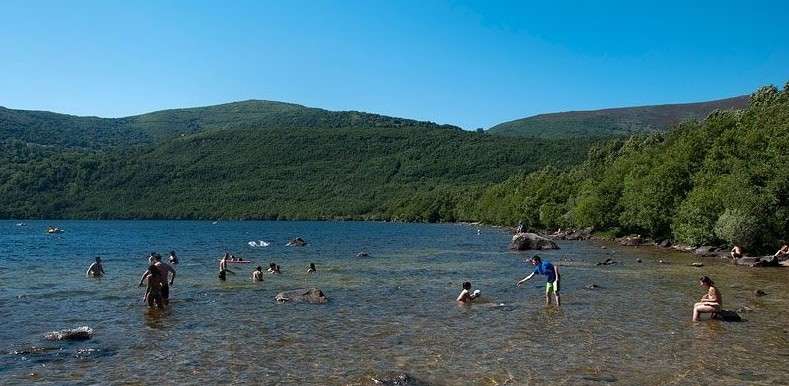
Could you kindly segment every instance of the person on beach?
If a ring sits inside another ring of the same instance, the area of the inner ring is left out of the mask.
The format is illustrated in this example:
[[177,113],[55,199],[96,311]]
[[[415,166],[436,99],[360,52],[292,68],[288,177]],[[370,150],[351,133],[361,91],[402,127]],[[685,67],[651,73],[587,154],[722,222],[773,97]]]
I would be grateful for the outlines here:
[[782,241],[782,246],[774,255],[774,257],[780,259],[784,259],[789,258],[789,243],[783,242]]
[[253,271],[251,275],[253,283],[254,282],[259,282],[263,281],[263,273],[262,268],[261,266],[257,266],[255,270]]
[[[150,265],[146,271],[144,276],[147,280],[147,286],[144,298],[144,301],[148,303],[149,308],[154,308],[154,306],[160,309],[164,308],[164,302],[162,292],[163,280],[159,269],[154,265]],[[142,287],[142,281],[139,286]]]
[[743,251],[741,247],[737,245],[734,245],[734,246],[730,252],[731,256],[735,259],[743,257]]
[[462,285],[462,290],[456,300],[456,301],[460,303],[465,304],[471,303],[475,299],[480,296],[480,290],[475,290],[472,294],[471,289],[471,282],[464,282]]
[[[151,265],[158,269],[160,274],[160,280],[162,281],[161,290],[161,296],[163,304],[165,305],[169,304],[169,286],[172,285],[176,276],[176,271],[168,264],[161,261],[161,256],[157,254],[152,256],[153,264]],[[141,278],[139,284],[141,287],[143,282],[149,274],[147,270]],[[171,272],[172,277],[169,276]],[[167,282],[169,277],[169,283]]]
[[98,255],[95,259],[95,262],[90,265],[86,273],[87,277],[100,277],[104,275],[105,273],[103,269],[103,266],[101,262],[101,259]]
[[704,276],[699,279],[699,284],[707,290],[707,294],[703,295],[699,302],[694,304],[692,319],[694,321],[699,321],[699,315],[702,313],[710,313],[713,319],[719,311],[720,312],[722,304],[722,298],[720,292],[709,277]]
[[532,278],[535,274],[546,275],[546,287],[545,298],[547,306],[551,304],[551,293],[553,293],[557,306],[560,306],[560,298],[559,291],[560,277],[558,268],[557,268],[549,262],[540,260],[542,259],[536,255],[531,258],[531,262],[535,267],[534,271],[526,277],[516,283],[516,286],[520,287],[525,282]]
[[313,273],[317,272],[317,271],[316,267],[314,263],[310,263],[309,267],[308,267],[307,271],[308,275],[309,273]]
[[175,251],[170,251],[169,260],[170,264],[175,265],[177,265],[179,261],[178,262],[178,258],[176,255]]

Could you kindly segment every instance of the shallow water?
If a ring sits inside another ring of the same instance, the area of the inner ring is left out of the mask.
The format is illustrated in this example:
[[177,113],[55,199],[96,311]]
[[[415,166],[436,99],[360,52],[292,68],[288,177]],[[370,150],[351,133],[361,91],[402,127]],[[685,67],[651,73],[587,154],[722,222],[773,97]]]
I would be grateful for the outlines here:
[[[519,289],[513,284],[530,271],[523,254],[506,251],[509,234],[496,228],[483,228],[480,235],[473,226],[344,222],[220,222],[154,221],[59,221],[66,233],[46,235],[47,222],[29,220],[26,227],[15,226],[18,221],[0,221],[0,309],[4,328],[0,330],[0,384],[230,383],[277,384],[368,384],[370,378],[406,372],[425,383],[442,385],[469,384],[789,384],[789,269],[747,269],[708,258],[703,268],[689,267],[691,256],[645,248],[622,249],[593,242],[560,242],[562,250],[540,253],[561,267],[563,302],[561,309],[543,306],[544,281],[537,277]],[[136,286],[151,250],[165,254],[175,248],[181,260],[168,312],[148,311],[141,301],[144,290]],[[690,322],[690,307],[704,293],[695,282],[704,273],[720,284],[726,308],[752,307],[742,323]],[[248,279],[254,264],[235,265],[236,275],[221,283],[216,277],[217,259],[225,249],[264,265],[273,260],[282,266],[283,274],[256,285]],[[317,285],[331,298],[327,305],[276,304],[272,298],[278,291]],[[85,325],[95,328],[95,338],[85,342],[46,342],[42,336],[48,331]],[[482,291],[484,304],[459,306],[453,301],[465,279]],[[96,254],[105,258],[106,278],[87,279],[84,272]],[[302,235],[310,244],[302,248],[284,247],[288,239]],[[246,246],[250,240],[272,241],[267,249]],[[593,266],[608,256],[623,263],[611,266]],[[305,275],[309,262],[317,263],[318,275]],[[755,298],[753,289],[762,289],[769,295]],[[364,249],[371,257],[353,256]],[[599,284],[600,289],[585,289],[588,284]],[[672,264],[657,264],[659,258]]]

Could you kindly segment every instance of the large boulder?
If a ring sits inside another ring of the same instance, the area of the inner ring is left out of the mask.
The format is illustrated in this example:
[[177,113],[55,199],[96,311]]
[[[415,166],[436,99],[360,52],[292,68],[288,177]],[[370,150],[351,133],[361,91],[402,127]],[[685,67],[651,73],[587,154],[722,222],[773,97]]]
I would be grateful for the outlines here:
[[620,244],[626,246],[639,246],[644,244],[648,241],[640,235],[631,235],[615,239]]
[[519,251],[526,250],[544,250],[559,249],[558,245],[552,240],[538,235],[534,233],[518,233],[513,236],[510,246],[510,249]]
[[779,260],[773,256],[766,256],[762,257],[742,257],[735,260],[735,265],[743,265],[753,267],[776,267],[780,266]]
[[92,338],[94,332],[92,328],[85,326],[76,328],[50,332],[45,335],[45,339],[53,341],[60,340],[87,340]]
[[280,293],[276,295],[275,300],[279,303],[284,303],[288,302],[293,303],[299,303],[322,304],[327,302],[327,299],[324,293],[318,288],[311,288],[307,289],[299,289],[280,292]]

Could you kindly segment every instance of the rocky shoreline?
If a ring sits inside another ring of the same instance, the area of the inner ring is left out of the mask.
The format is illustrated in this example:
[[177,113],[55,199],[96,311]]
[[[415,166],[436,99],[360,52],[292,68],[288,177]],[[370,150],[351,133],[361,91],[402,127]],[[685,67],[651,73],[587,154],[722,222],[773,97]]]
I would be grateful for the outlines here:
[[675,244],[670,240],[655,240],[639,235],[631,235],[615,238],[600,237],[594,234],[592,227],[580,230],[572,229],[559,230],[553,233],[541,232],[515,232],[509,248],[518,251],[532,250],[560,249],[554,240],[595,240],[614,241],[620,245],[631,247],[652,247],[677,251],[688,253],[698,257],[713,258],[718,258],[730,261],[734,265],[753,267],[789,267],[789,258],[777,258],[771,255],[761,256],[744,256],[736,259],[731,257],[729,249],[718,246],[693,246],[681,244]]

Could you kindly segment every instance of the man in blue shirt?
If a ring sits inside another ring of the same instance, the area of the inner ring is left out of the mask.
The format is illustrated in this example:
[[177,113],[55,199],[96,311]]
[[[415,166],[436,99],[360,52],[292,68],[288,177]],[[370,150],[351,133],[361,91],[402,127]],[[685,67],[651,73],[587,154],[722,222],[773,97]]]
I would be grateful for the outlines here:
[[550,262],[543,262],[539,256],[536,255],[531,258],[531,262],[535,267],[534,271],[528,276],[517,282],[516,286],[519,286],[530,279],[536,274],[545,275],[546,277],[546,289],[545,298],[548,305],[551,303],[551,293],[553,293],[556,301],[556,305],[560,306],[559,285],[559,281],[560,277],[558,268],[554,267]]

